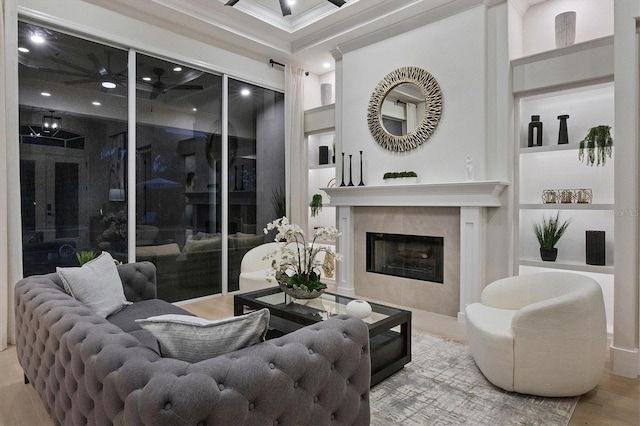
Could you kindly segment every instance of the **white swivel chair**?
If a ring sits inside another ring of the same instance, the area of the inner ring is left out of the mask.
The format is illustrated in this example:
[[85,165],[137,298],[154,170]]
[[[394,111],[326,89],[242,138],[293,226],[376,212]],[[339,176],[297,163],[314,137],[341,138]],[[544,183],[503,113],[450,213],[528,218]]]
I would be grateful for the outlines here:
[[270,282],[267,281],[267,273],[270,269],[272,260],[262,258],[277,250],[280,244],[275,242],[270,242],[255,247],[248,251],[242,259],[240,268],[239,283],[239,287],[240,291],[245,292],[252,291],[277,285],[276,281]]
[[593,389],[599,383],[604,369],[607,343],[606,319],[602,292],[598,283],[587,276],[557,271],[510,277],[493,282],[482,290],[480,303],[474,303],[466,306],[466,320],[469,343],[472,356],[485,377],[495,385],[508,391],[551,397],[563,397],[581,395]]

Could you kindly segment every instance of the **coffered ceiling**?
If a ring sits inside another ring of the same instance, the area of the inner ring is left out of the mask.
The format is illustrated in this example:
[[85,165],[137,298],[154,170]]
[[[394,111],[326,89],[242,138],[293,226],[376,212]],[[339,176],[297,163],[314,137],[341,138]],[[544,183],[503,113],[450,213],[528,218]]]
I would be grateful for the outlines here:
[[[278,0],[239,0],[233,7],[224,5],[228,0],[84,0],[91,3],[226,49],[260,60],[267,61],[271,59],[284,63],[293,63],[319,75],[328,71],[322,65],[327,62],[333,65],[332,50],[345,52],[412,29],[481,4],[487,0],[346,0],[346,4],[339,8],[326,0],[298,0],[291,7],[292,14],[283,18]],[[537,0],[517,0],[526,4]]]

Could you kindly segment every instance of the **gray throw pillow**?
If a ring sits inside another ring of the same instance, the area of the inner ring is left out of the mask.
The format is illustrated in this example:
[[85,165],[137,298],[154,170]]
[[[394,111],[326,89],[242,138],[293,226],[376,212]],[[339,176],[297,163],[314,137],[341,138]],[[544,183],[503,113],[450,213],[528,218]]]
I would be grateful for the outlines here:
[[99,256],[80,267],[69,267],[65,268],[57,267],[56,270],[63,283],[66,292],[84,304],[97,315],[104,318],[118,311],[131,302],[127,302],[120,277],[114,261],[109,252],[103,252]]
[[240,316],[232,317],[221,320],[211,321],[193,316],[170,314],[136,320],[142,328],[152,333],[159,342],[163,356],[194,363],[253,345],[264,341],[268,327],[270,316],[269,310],[265,308]]

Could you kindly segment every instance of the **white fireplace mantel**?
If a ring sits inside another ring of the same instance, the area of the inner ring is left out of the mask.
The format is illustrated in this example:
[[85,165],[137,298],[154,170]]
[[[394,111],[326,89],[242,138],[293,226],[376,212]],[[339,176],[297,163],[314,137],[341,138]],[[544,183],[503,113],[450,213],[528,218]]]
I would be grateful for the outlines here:
[[345,268],[338,269],[338,290],[347,293],[354,293],[354,222],[354,207],[377,206],[389,206],[460,207],[460,303],[458,319],[464,321],[464,312],[467,305],[479,300],[482,289],[485,284],[484,279],[485,266],[484,245],[485,209],[501,206],[500,196],[509,183],[501,181],[465,181],[467,182],[348,187],[323,188],[330,198],[330,206],[336,206],[338,227],[342,235],[338,241],[339,249],[343,256],[343,264]]
[[496,181],[466,181],[453,183],[399,184],[392,184],[380,186],[352,186],[323,188],[330,198],[330,206],[432,206],[449,207],[453,206],[460,207],[500,207],[500,195],[507,186],[508,182]]

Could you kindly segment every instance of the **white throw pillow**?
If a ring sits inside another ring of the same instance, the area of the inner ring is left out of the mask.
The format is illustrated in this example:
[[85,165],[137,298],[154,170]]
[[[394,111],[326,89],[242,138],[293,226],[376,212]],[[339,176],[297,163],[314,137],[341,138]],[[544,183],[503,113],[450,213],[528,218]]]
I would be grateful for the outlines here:
[[131,302],[127,302],[119,274],[113,259],[108,252],[103,252],[99,256],[80,267],[57,267],[56,270],[63,283],[65,289],[70,295],[84,304],[96,314],[104,318],[118,311]]
[[248,314],[215,321],[211,321],[193,316],[170,314],[136,320],[142,328],[152,333],[159,342],[161,350],[163,356],[174,358],[193,363],[214,357],[262,342],[265,338],[271,313],[265,308]]

